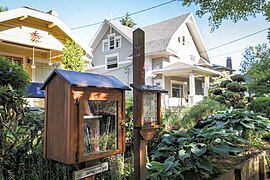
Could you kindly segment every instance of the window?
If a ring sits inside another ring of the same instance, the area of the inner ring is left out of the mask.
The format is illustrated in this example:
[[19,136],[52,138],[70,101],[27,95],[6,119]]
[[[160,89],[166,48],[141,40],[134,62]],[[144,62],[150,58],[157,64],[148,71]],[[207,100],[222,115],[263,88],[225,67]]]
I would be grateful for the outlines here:
[[115,44],[116,48],[120,48],[121,46],[121,36],[119,36],[115,38]]
[[109,34],[107,39],[103,40],[102,43],[102,51],[106,51],[111,50],[118,48],[122,47],[121,46],[121,36],[115,36],[114,32],[113,34]]
[[182,36],[182,42],[184,46],[185,44],[185,36]]
[[172,97],[179,98],[183,98],[183,84],[180,84],[172,83]]
[[105,51],[109,50],[109,44],[107,40],[103,40],[102,42],[103,44],[102,48],[103,46],[103,51]]
[[118,53],[114,54],[105,56],[106,64],[106,69],[108,69],[117,68],[118,66],[118,61],[119,57]]
[[114,41],[114,35],[110,35],[109,38],[110,51],[112,49],[114,49],[115,42]]

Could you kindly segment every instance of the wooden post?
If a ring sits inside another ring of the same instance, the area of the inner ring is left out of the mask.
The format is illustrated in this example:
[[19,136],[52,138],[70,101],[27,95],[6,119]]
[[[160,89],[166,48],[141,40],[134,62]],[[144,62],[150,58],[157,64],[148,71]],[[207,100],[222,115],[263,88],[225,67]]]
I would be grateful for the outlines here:
[[[143,93],[135,90],[133,92],[134,122],[134,179],[138,180],[142,180],[146,179],[146,144],[147,142],[141,137],[140,132],[143,122]],[[144,64],[145,60],[144,41],[144,32],[140,29],[136,29],[133,33],[133,83],[137,85],[144,85],[145,83],[145,73]]]

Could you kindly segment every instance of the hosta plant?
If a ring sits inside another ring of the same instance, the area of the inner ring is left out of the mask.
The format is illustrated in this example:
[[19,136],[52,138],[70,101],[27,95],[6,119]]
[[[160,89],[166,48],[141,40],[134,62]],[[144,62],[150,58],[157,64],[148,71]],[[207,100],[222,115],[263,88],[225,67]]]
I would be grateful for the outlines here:
[[152,160],[148,165],[148,178],[151,179],[187,179],[183,176],[188,172],[195,172],[198,177],[204,174],[209,174],[212,172],[213,168],[211,161],[212,158],[216,156],[225,156],[231,154],[229,153],[235,154],[239,153],[244,150],[236,144],[241,144],[246,143],[246,140],[238,136],[236,131],[229,129],[224,129],[214,126],[209,128],[198,129],[192,128],[185,132],[178,131],[174,131],[170,134],[164,134],[162,140],[156,150],[152,151]]

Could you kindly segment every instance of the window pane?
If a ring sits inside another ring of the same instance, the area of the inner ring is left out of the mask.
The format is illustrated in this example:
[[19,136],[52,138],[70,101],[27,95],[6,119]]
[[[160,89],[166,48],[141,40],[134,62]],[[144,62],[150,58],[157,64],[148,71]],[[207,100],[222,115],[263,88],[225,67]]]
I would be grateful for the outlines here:
[[114,49],[114,36],[110,36],[109,38],[110,44],[110,49]]
[[112,56],[114,57],[108,57],[107,60],[107,69],[114,68],[118,66],[117,62],[118,64],[117,60],[117,56]]
[[84,100],[84,155],[94,154],[96,153],[108,151],[117,149],[117,101],[113,100]]
[[172,97],[183,98],[183,85],[181,84],[172,84]]
[[104,51],[108,50],[108,42],[104,42],[103,45],[103,47]]
[[153,125],[157,124],[157,94],[155,93],[143,93],[143,109],[144,125]]
[[116,48],[119,48],[120,46],[120,37],[117,37],[116,40]]

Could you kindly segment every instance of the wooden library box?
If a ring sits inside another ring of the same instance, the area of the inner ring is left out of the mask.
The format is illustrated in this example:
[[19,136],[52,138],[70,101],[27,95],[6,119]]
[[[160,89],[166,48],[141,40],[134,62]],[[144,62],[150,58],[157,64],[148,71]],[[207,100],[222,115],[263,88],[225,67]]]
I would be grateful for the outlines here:
[[60,162],[68,164],[72,164],[89,161],[100,158],[116,154],[123,153],[125,146],[125,90],[130,90],[130,88],[116,78],[112,76],[94,74],[55,69],[50,75],[44,83],[42,89],[45,89],[45,112],[44,135],[44,158],[48,158]]

